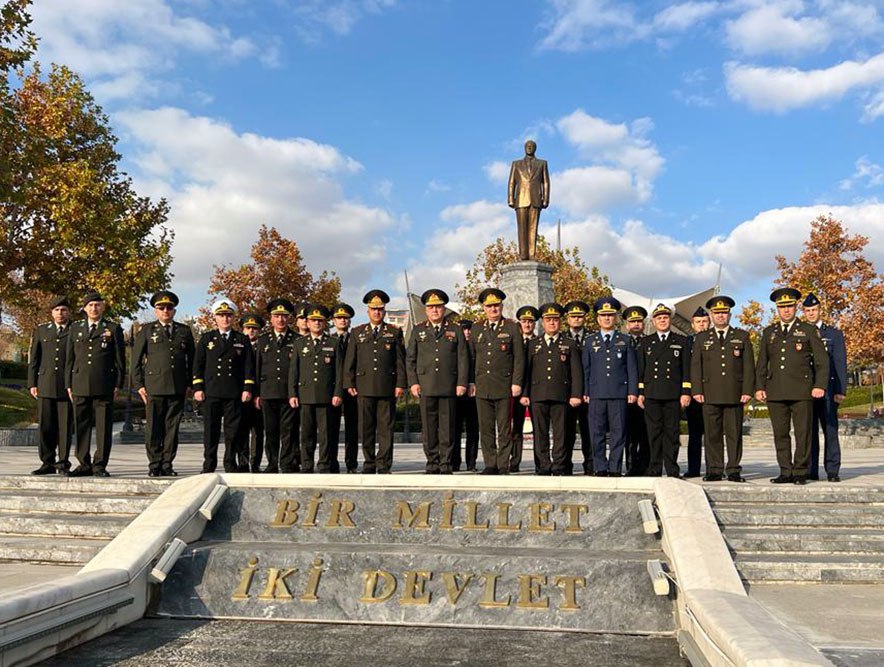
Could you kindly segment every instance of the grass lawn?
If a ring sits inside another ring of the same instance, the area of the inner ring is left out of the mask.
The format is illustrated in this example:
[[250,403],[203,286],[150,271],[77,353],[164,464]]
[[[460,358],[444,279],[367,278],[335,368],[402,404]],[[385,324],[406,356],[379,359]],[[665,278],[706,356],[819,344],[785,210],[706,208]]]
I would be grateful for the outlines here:
[[0,385],[0,426],[6,427],[21,424],[29,424],[36,421],[36,401],[25,391],[11,389]]

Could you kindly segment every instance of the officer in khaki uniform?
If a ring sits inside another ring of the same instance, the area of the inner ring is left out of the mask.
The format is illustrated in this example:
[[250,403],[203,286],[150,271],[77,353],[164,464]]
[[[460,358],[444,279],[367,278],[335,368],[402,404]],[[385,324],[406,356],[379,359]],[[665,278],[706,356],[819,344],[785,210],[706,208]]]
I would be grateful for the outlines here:
[[184,408],[186,395],[191,386],[195,349],[194,336],[189,326],[174,321],[175,309],[179,302],[177,295],[167,289],[153,294],[150,303],[154,307],[157,320],[142,327],[135,337],[132,352],[132,384],[146,406],[146,426],[145,441],[149,466],[149,477],[176,476],[173,466],[178,447],[179,427]]
[[255,406],[260,410],[259,414],[262,418],[268,464],[264,473],[298,472],[300,458],[297,435],[293,433],[296,411],[289,405],[289,373],[294,341],[298,336],[288,325],[295,306],[286,298],[277,298],[268,303],[266,309],[271,321],[271,328],[260,335],[254,345],[256,365]]
[[[735,304],[733,299],[723,294],[709,300],[706,305],[712,315],[713,327],[696,335],[691,353],[691,387],[694,401],[701,406],[705,434],[706,470],[705,481],[720,481],[726,473],[728,481],[743,482],[741,474],[742,440],[742,426],[744,405],[750,400],[754,392],[755,372],[754,354],[749,334],[744,330],[730,326],[731,310]],[[724,460],[725,440],[727,444],[727,467]]]
[[[256,387],[252,389],[253,400],[242,404],[242,411],[239,424],[240,432],[236,440],[238,449],[236,455],[236,464],[239,472],[260,472],[260,466],[264,451],[265,436],[263,416],[256,404]],[[252,367],[256,365],[256,345],[261,332],[265,325],[265,321],[259,314],[250,312],[244,314],[239,320],[240,329],[248,338],[251,345]]]
[[[358,472],[358,446],[359,442],[358,423],[358,410],[357,399],[345,391],[342,395],[342,405],[333,409],[333,431],[330,435],[330,448],[333,472],[340,472],[338,457],[341,423],[342,415],[344,420],[344,456],[346,471],[351,474]],[[354,310],[348,303],[338,303],[332,307],[332,320],[335,325],[331,335],[338,338],[341,342],[341,352],[342,358],[346,358],[346,352],[351,340],[350,328],[352,319],[355,314]]]
[[[646,473],[650,460],[650,452],[647,431],[644,416],[644,412],[636,402],[627,404],[626,412],[627,424],[627,440],[625,449],[626,471],[627,476],[641,476]],[[626,326],[626,330],[632,349],[638,351],[644,335],[645,320],[648,315],[647,310],[640,306],[630,306],[623,311],[622,316]]]
[[[534,435],[534,448],[539,475],[564,475],[570,472],[570,458],[566,449],[567,409],[576,407],[582,403],[583,387],[583,375],[581,351],[575,341],[559,332],[560,324],[564,309],[558,303],[545,303],[540,308],[544,333],[528,343],[526,380],[521,402],[523,406],[533,405]],[[550,453],[550,428],[553,436],[553,445]]]
[[294,342],[293,355],[289,369],[289,384],[290,406],[301,411],[301,473],[313,473],[317,444],[319,452],[315,468],[320,473],[336,473],[332,466],[330,435],[335,431],[333,422],[336,417],[335,408],[341,407],[343,388],[343,345],[341,339],[330,335],[327,331],[327,323],[330,316],[329,310],[320,305],[311,305],[306,308],[309,334],[300,337]]
[[[462,460],[466,465],[466,470],[470,472],[476,472],[476,462],[478,457],[479,443],[478,417],[475,397],[470,395],[468,390],[468,394],[457,398],[455,440],[452,449],[452,456],[451,463],[453,471],[460,471]],[[469,348],[469,344],[472,333],[473,321],[465,318],[458,321],[458,322]],[[465,435],[463,460],[460,451],[460,444]],[[470,377],[473,376],[472,364],[474,360],[470,359]]]
[[202,473],[214,472],[217,466],[217,452],[220,439],[222,418],[224,423],[225,448],[223,464],[225,472],[238,472],[237,454],[240,449],[242,406],[251,401],[255,384],[252,347],[249,339],[245,334],[231,329],[235,308],[229,300],[221,298],[211,305],[217,327],[203,334],[196,346],[193,386],[195,401],[202,403],[202,413],[204,424],[204,458]]
[[[518,473],[523,454],[524,438],[524,427],[527,416],[532,415],[530,405],[524,406],[519,402],[514,402],[513,408],[512,435],[513,447],[510,462],[510,473]],[[526,357],[526,370],[528,347],[530,341],[537,338],[535,331],[536,323],[540,318],[540,313],[538,309],[532,306],[523,306],[517,310],[516,315],[522,334]],[[538,472],[538,462],[535,448],[535,472]],[[533,416],[531,416],[532,423],[533,427]]]
[[[770,481],[777,484],[787,483],[806,484],[811,442],[813,399],[823,398],[829,378],[829,359],[817,328],[795,318],[797,302],[802,296],[798,290],[786,287],[774,290],[769,298],[777,305],[778,321],[763,329],[756,369],[756,399],[767,404],[772,425],[780,474]],[[795,449],[793,457],[790,433],[790,422],[795,428]]]
[[[578,431],[581,437],[581,449],[586,452],[584,469],[586,473],[593,473],[592,459],[591,438],[589,427],[588,404],[581,400],[580,406],[568,406],[567,413],[565,440],[565,446],[568,458],[567,474],[571,474],[573,468],[572,459]],[[585,302],[580,300],[573,300],[564,305],[567,322],[567,326],[564,335],[576,343],[581,358],[587,340],[591,333],[585,326],[585,319],[590,309],[589,305]]]
[[[118,390],[123,388],[126,370],[123,334],[120,325],[104,318],[105,302],[98,293],[90,293],[84,299],[84,308],[87,318],[72,325],[66,348],[66,386],[73,404],[77,448],[76,455],[80,465],[70,472],[71,476],[91,476],[108,477],[107,466],[112,443],[113,402]],[[96,427],[96,449],[94,458],[90,458],[92,426]]]
[[432,289],[422,293],[421,300],[426,310],[427,320],[415,326],[411,333],[406,352],[406,365],[409,387],[412,395],[420,401],[423,442],[427,474],[451,474],[451,451],[454,442],[456,398],[466,394],[469,381],[470,359],[466,341],[459,326],[444,321],[445,307],[449,300],[448,295],[440,289]]
[[650,460],[647,476],[658,477],[665,470],[666,476],[679,477],[678,458],[681,408],[686,408],[691,399],[690,364],[690,351],[687,337],[670,330],[671,308],[661,303],[656,306],[651,315],[656,331],[643,338],[638,356],[639,404],[644,410],[650,446]]
[[470,341],[473,381],[470,393],[476,396],[482,452],[485,466],[482,475],[509,474],[512,446],[512,401],[521,395],[524,377],[525,355],[522,333],[517,323],[502,317],[502,305],[507,295],[497,288],[486,288],[479,295],[479,301],[483,306],[486,319],[474,334]]
[[42,466],[32,472],[33,476],[58,473],[67,476],[70,468],[69,454],[72,432],[73,418],[71,400],[65,388],[66,347],[70,332],[70,303],[66,296],[58,296],[50,304],[52,321],[37,327],[33,333],[29,349],[28,384],[31,396],[37,400],[37,411],[40,435],[39,454]]
[[374,474],[387,474],[391,472],[393,457],[393,431],[397,399],[404,395],[406,385],[405,352],[402,330],[384,321],[386,306],[390,299],[383,290],[372,290],[365,294],[363,301],[367,306],[369,322],[353,329],[344,364],[344,389],[357,398],[359,410],[359,425],[364,454],[363,473]]

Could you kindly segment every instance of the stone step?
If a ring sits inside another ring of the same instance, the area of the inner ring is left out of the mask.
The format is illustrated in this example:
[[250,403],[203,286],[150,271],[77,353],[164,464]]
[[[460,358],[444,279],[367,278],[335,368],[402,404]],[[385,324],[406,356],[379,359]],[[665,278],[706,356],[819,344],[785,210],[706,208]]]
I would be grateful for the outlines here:
[[25,562],[45,564],[56,564],[83,565],[93,558],[111,540],[105,539],[71,538],[48,538],[36,536],[3,536],[0,540],[0,561],[13,562]]
[[0,493],[0,510],[16,512],[86,513],[93,514],[97,513],[120,514],[133,517],[148,507],[155,498],[151,496],[112,495],[114,496],[76,493],[54,493],[41,490],[27,490],[22,489],[12,492]]
[[16,513],[0,512],[0,540],[10,535],[25,535],[55,537],[67,537],[113,538],[129,524],[134,516],[115,514],[99,514],[93,515],[81,513],[62,514],[32,513],[24,512]]
[[787,485],[772,485],[762,486],[743,484],[705,485],[704,489],[713,506],[718,503],[747,503],[766,502],[789,503],[851,503],[884,504],[884,488],[876,487],[854,487],[824,482],[812,483],[805,486]]
[[0,476],[0,495],[4,494],[9,490],[41,490],[65,493],[80,493],[106,495],[121,494],[158,496],[174,482],[174,478],[146,478],[142,479],[77,477],[14,475]]
[[726,528],[732,526],[786,526],[797,527],[806,526],[839,527],[884,527],[884,507],[858,504],[818,503],[756,503],[752,504],[734,503],[716,503],[712,509],[719,523]]
[[835,555],[811,554],[792,555],[785,559],[781,557],[764,554],[739,554],[735,560],[735,564],[740,575],[746,582],[753,583],[884,583],[884,559],[879,555],[852,555],[848,557]]
[[864,554],[881,554],[884,559],[884,535],[878,527],[865,529],[852,527],[844,528],[815,527],[805,528],[786,528],[775,527],[741,528],[728,527],[723,531],[723,535],[730,549],[740,556],[750,553],[765,554],[782,557],[786,553]]

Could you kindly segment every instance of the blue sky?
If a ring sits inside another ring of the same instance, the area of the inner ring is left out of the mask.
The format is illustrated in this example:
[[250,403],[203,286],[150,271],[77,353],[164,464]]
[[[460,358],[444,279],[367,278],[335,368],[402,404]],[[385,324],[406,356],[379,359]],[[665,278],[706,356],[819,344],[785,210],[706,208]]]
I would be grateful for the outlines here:
[[64,62],[82,74],[111,117],[127,167],[142,193],[169,198],[176,237],[173,285],[187,314],[204,303],[212,264],[244,262],[260,223],[271,224],[300,243],[311,271],[335,270],[343,279],[345,299],[357,304],[366,288],[382,287],[401,300],[407,268],[414,292],[438,286],[451,292],[484,245],[498,236],[514,237],[514,215],[504,204],[508,162],[521,156],[523,140],[534,137],[552,172],[552,207],[541,216],[542,232],[561,218],[564,244],[579,246],[587,263],[598,265],[618,287],[649,294],[676,296],[711,286],[722,263],[722,289],[740,299],[767,297],[777,252],[795,257],[815,215],[832,211],[853,231],[872,237],[868,255],[884,266],[884,205],[878,203],[884,184],[884,147],[879,139],[884,114],[884,2],[867,0],[620,2],[600,0],[435,1],[413,0],[125,0],[37,0],[33,11],[43,59]]

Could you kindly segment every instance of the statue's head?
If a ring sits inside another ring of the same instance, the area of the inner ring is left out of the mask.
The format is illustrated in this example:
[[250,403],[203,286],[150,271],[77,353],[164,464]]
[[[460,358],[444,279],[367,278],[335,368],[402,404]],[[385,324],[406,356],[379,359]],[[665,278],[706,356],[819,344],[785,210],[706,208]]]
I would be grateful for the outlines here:
[[537,146],[535,141],[528,139],[525,144],[525,154],[531,156],[535,155]]

